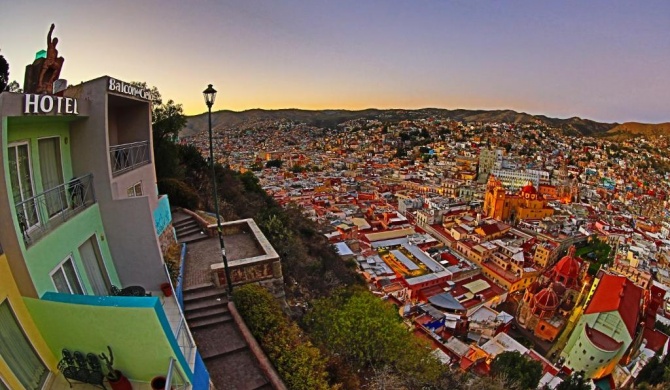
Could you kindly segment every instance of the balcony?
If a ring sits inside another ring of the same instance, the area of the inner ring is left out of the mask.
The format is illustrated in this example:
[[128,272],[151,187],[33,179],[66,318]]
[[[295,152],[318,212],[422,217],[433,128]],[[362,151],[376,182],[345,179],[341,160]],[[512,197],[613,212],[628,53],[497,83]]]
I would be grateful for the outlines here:
[[135,169],[138,167],[149,163],[150,160],[149,141],[140,141],[131,143],[111,146],[109,149],[110,157],[110,161],[112,168],[112,175],[116,176]]
[[92,205],[96,203],[92,173],[84,176],[78,177],[56,187],[50,189],[26,200],[15,204],[18,222],[26,246],[29,246],[62,224]]

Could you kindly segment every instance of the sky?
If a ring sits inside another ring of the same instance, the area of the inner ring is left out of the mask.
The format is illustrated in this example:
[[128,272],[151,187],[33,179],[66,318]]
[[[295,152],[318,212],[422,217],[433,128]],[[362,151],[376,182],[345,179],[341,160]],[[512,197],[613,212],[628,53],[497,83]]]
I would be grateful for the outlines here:
[[81,0],[23,1],[4,0],[1,7],[3,16],[0,26],[0,52],[10,64],[10,78],[23,83],[25,65],[33,62],[36,51],[46,48],[46,37],[51,23],[55,23],[59,54],[66,59],[60,76],[72,84],[106,75],[125,81],[143,81],[158,88],[163,96],[181,103],[189,116],[207,111],[201,92],[211,83],[219,91],[213,110],[300,108],[306,109],[427,108],[507,109],[562,118],[577,116],[605,122],[670,122],[670,1],[607,1],[379,0],[305,0],[175,1],[143,0],[85,1]]

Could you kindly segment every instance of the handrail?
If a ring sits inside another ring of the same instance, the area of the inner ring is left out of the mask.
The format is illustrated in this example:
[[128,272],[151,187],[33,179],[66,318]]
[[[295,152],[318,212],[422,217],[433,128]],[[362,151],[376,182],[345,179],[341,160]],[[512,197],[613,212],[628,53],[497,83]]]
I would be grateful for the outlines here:
[[149,141],[141,141],[130,143],[110,146],[109,150],[111,167],[113,176],[132,170],[139,166],[147,164],[149,161],[150,156],[149,149]]
[[[180,315],[180,321],[176,330],[173,329],[174,336],[185,359],[189,360],[193,351],[196,347],[194,340],[186,322],[182,307],[181,307],[177,301],[177,305]],[[172,291],[175,291],[175,287],[172,283],[167,266],[167,264],[164,264],[164,268],[167,278],[172,289]],[[176,295],[173,299],[177,300]]]
[[[181,371],[175,365],[176,361],[172,356],[170,359],[168,369],[165,379],[165,388],[170,389],[176,390],[183,389],[188,389],[189,383],[186,379]],[[173,382],[174,375],[172,374],[176,372],[178,377],[179,377],[180,383],[173,385],[172,380]]]
[[26,246],[32,245],[35,241],[96,202],[92,173],[87,175],[74,178],[68,182],[55,187],[15,204],[18,223],[24,239]]

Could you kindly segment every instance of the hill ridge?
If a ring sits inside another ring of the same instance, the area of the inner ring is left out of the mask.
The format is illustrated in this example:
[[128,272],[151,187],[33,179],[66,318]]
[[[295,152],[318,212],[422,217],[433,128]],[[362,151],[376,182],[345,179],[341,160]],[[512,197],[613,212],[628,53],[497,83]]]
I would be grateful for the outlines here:
[[[640,123],[639,126],[625,125],[639,122],[611,123],[599,122],[574,116],[566,119],[554,118],[541,114],[536,115],[507,109],[486,110],[482,109],[451,109],[433,108],[411,109],[382,109],[370,108],[358,110],[335,109],[312,110],[295,108],[267,109],[256,108],[242,111],[224,110],[212,111],[212,121],[214,129],[233,127],[237,124],[250,120],[270,120],[287,119],[323,127],[331,127],[344,121],[363,118],[372,119],[383,115],[390,118],[399,119],[416,119],[436,116],[449,117],[454,120],[469,122],[499,122],[526,124],[537,123],[560,129],[567,134],[591,136],[602,136],[608,138],[615,138],[612,132],[630,137],[639,134],[670,134],[670,123],[652,124]],[[187,124],[180,136],[191,136],[207,129],[207,112],[187,117]]]

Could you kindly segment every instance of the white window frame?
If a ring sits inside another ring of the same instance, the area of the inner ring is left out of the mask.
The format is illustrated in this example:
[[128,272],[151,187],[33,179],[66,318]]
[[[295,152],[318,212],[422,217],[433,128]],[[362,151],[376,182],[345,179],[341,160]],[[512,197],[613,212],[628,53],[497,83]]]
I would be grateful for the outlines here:
[[[17,141],[13,141],[7,145],[7,149],[20,146],[25,145],[27,146],[28,156],[28,166],[31,184],[31,189],[33,196],[36,196],[36,187],[34,171],[32,157],[31,142],[28,140],[21,140]],[[38,210],[36,215],[37,221],[34,225],[28,226],[28,233],[29,233],[38,227],[42,225],[41,216]],[[26,201],[24,198],[22,201]],[[13,202],[13,198],[11,201]],[[19,183],[20,186],[20,180]]]
[[[144,195],[142,181],[139,181],[132,186],[127,189],[127,193],[128,197],[137,197],[142,196]],[[139,185],[139,191],[138,193],[137,189]]]
[[76,294],[73,290],[67,275],[64,270],[63,265],[68,261],[72,262],[73,269],[83,295],[87,295],[86,289],[83,283],[72,254],[71,252],[67,257],[58,264],[49,274],[53,285],[56,292],[59,292],[53,277],[58,271],[62,272],[71,294]]

